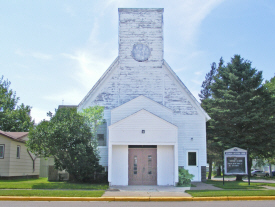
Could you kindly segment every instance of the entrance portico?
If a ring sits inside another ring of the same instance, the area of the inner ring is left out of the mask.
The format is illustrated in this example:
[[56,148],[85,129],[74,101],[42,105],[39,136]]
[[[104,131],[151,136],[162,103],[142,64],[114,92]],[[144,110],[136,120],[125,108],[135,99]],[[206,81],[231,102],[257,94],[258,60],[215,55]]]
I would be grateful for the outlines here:
[[108,178],[110,185],[175,185],[178,181],[178,156],[177,144],[178,127],[143,109],[109,126],[109,154],[108,167],[109,171]]

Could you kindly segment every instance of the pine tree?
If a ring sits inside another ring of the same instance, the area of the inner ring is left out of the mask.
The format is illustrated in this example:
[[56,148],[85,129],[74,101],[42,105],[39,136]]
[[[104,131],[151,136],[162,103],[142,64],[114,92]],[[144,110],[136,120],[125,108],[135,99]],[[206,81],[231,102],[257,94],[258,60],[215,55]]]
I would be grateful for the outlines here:
[[250,164],[252,161],[252,157],[260,156],[261,157],[267,157],[266,143],[273,143],[270,133],[274,127],[271,128],[272,121],[269,120],[273,105],[270,94],[262,85],[262,72],[257,70],[251,66],[251,62],[242,58],[238,55],[235,55],[227,65],[220,65],[214,78],[214,80],[210,86],[210,90],[211,98],[202,101],[202,105],[211,118],[208,129],[212,134],[212,142],[221,144],[223,150],[234,147],[249,149],[250,155]]

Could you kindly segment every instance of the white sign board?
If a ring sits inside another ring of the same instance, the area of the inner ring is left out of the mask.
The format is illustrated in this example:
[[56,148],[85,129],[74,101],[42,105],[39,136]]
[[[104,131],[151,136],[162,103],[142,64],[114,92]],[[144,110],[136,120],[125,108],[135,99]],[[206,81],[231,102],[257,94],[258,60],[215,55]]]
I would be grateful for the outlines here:
[[224,163],[225,169],[224,173],[227,175],[246,175],[247,173],[247,151],[237,147],[235,147],[224,151]]

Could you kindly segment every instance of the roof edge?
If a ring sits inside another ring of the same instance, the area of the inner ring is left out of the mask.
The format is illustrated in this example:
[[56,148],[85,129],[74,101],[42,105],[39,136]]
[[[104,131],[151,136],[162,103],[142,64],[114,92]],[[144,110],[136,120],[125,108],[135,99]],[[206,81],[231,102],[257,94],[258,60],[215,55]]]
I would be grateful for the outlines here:
[[25,143],[25,141],[20,139],[22,139],[22,138],[27,136],[28,134],[28,133],[21,136],[17,138],[12,136],[12,135],[9,134],[1,130],[0,131],[0,135],[2,135],[8,138],[14,140],[12,141],[22,142],[20,143]]
[[174,124],[166,120],[165,120],[157,115],[151,112],[146,110],[147,109],[142,108],[144,109],[140,109],[139,111],[135,112],[132,114],[124,118],[123,119],[118,121],[114,123],[107,127],[110,128],[108,127],[112,128],[120,122],[122,122],[129,118],[133,116],[136,116],[137,114],[142,112],[143,111],[147,112],[148,113],[153,116],[154,116],[159,119],[160,119],[165,122],[177,128],[178,130],[178,126],[177,126]]
[[77,108],[79,108],[87,99],[90,95],[90,94],[94,93],[92,92],[96,90],[96,89],[105,78],[109,72],[113,69],[114,65],[118,62],[119,58],[118,56],[112,63],[109,67],[103,74],[100,78],[95,84],[92,88],[82,100],[78,105]]
[[211,118],[201,106],[199,102],[197,100],[185,85],[182,81],[172,69],[167,62],[163,59],[164,64],[169,70],[174,77],[183,88],[190,97],[201,111],[205,116],[206,120],[207,121],[211,119]]

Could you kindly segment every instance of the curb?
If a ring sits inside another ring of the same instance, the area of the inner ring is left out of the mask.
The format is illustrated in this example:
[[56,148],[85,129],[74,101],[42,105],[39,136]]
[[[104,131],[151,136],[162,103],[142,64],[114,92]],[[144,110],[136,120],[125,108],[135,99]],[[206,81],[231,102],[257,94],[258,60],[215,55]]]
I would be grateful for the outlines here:
[[242,196],[244,197],[236,196],[213,197],[37,197],[33,196],[33,197],[11,196],[0,196],[0,201],[229,201],[250,200],[275,200],[275,196]]

